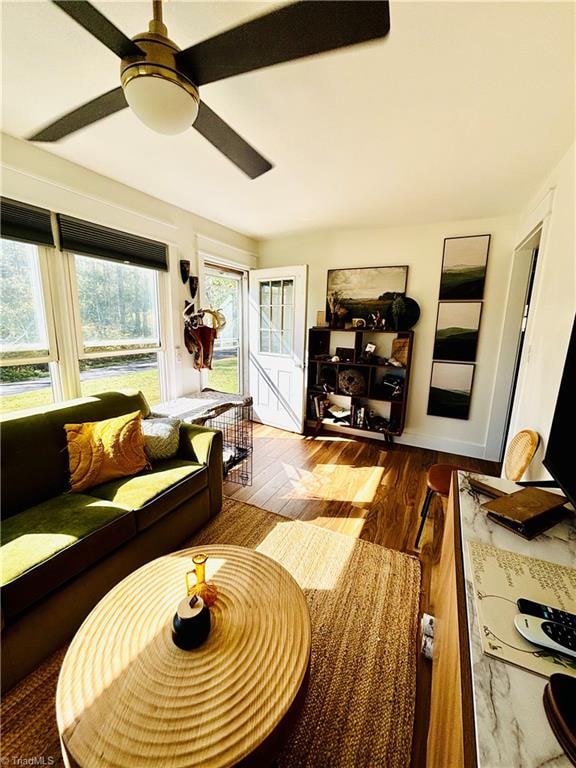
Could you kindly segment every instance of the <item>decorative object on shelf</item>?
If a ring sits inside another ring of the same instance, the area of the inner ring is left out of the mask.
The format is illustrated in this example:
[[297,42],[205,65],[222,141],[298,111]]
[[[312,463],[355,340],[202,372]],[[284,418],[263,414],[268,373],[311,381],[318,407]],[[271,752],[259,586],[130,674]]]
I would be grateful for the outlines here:
[[363,372],[357,369],[350,368],[340,371],[338,378],[338,387],[341,392],[348,395],[363,395],[366,391],[366,379]]
[[321,310],[316,312],[316,327],[328,327],[328,323],[326,320],[326,315],[325,311]]
[[352,321],[352,327],[355,328],[361,329],[366,327],[366,320],[363,318],[353,318]]
[[405,338],[398,338],[393,340],[392,345],[392,353],[391,357],[388,361],[389,364],[399,367],[406,367],[408,363],[409,344],[409,339]]
[[386,322],[380,310],[376,310],[375,312],[370,314],[369,319],[369,326],[377,330],[384,330],[386,326]]
[[326,393],[335,392],[336,390],[337,374],[336,376],[337,368],[329,365],[323,365],[320,370],[318,383]]
[[327,317],[331,319],[334,312],[332,306],[337,296],[337,304],[340,309],[344,309],[353,318],[366,320],[368,325],[370,316],[380,312],[380,318],[384,318],[387,308],[391,303],[395,294],[404,294],[406,289],[408,266],[390,266],[388,267],[369,267],[328,270],[327,279]]
[[482,308],[482,302],[439,302],[433,356],[437,360],[472,362],[476,359],[476,353]]
[[439,300],[479,300],[483,298],[486,269],[491,235],[488,234],[483,235],[445,238],[444,245]]
[[441,362],[433,361],[432,366],[432,371],[427,413],[434,416],[466,420],[469,418],[470,401],[475,368],[474,364],[464,363]]
[[[188,597],[196,595],[202,598],[206,605],[210,607],[215,604],[218,594],[217,587],[211,582],[206,582],[205,577],[205,568],[208,557],[203,553],[196,553],[192,559],[195,567],[190,571],[186,573],[186,585]],[[195,583],[191,583],[194,576]]]
[[336,347],[335,353],[338,358],[340,362],[353,362],[354,358],[354,354],[355,352],[354,348],[348,348]]
[[409,330],[416,324],[420,316],[420,308],[417,302],[408,296],[396,295],[388,308],[385,316],[386,326],[396,330]]
[[188,280],[190,275],[190,271],[191,267],[190,261],[186,260],[180,260],[179,263],[181,279],[184,285]]
[[341,304],[342,295],[340,291],[334,290],[329,292],[327,298],[327,302],[329,309],[330,327],[337,328],[345,328],[345,318],[347,311]]
[[388,399],[401,399],[404,391],[404,378],[394,374],[385,374],[382,378],[381,386],[383,394]]
[[211,625],[210,610],[199,595],[193,595],[192,597],[188,596],[181,601],[173,618],[172,629],[172,639],[176,646],[183,650],[189,650],[199,647],[208,637]]

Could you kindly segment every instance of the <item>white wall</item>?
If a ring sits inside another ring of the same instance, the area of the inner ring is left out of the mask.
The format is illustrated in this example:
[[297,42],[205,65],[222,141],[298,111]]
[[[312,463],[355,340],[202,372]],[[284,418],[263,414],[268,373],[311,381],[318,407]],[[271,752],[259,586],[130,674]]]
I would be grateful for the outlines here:
[[534,196],[522,217],[517,236],[518,243],[531,231],[542,222],[543,228],[533,296],[526,334],[525,348],[519,373],[517,391],[512,417],[510,435],[525,427],[535,429],[543,439],[537,454],[526,474],[526,478],[539,479],[548,476],[541,463],[549,433],[569,338],[576,310],[575,187],[576,150],[574,144]]
[[[409,265],[407,294],[419,303],[422,315],[414,328],[415,343],[405,432],[398,442],[465,455],[498,458],[486,452],[487,432],[492,406],[497,356],[503,321],[506,297],[518,222],[514,217],[492,219],[442,222],[429,225],[406,228],[347,230],[335,230],[296,235],[264,241],[260,245],[259,255],[261,267],[309,263],[308,325],[314,325],[317,310],[325,310],[327,269],[376,265]],[[428,416],[426,412],[431,369],[444,237],[484,234],[492,234],[489,256],[470,418],[465,421]]]
[[171,305],[169,309],[172,321],[168,336],[167,360],[173,396],[197,390],[199,386],[199,374],[192,368],[191,358],[183,345],[183,331],[181,315],[185,298],[190,298],[187,286],[183,285],[179,275],[179,259],[188,259],[191,263],[191,274],[198,274],[198,255],[200,251],[249,267],[256,266],[256,241],[239,233],[162,201],[49,153],[24,141],[2,134],[2,149],[1,162],[2,172],[1,189],[4,196],[168,243],[169,247],[170,287]]

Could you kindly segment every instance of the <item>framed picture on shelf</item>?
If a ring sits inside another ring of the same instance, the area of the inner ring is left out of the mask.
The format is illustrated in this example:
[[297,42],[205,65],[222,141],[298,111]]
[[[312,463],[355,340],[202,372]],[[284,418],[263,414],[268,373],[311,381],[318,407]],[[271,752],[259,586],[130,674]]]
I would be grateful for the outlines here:
[[439,302],[438,309],[435,340],[433,352],[433,359],[438,360],[475,362],[482,308],[482,302]]
[[439,300],[478,300],[483,298],[484,286],[490,239],[490,234],[483,235],[445,238],[444,244],[440,291]]
[[443,362],[433,361],[427,413],[430,415],[448,418],[467,420],[469,415],[475,364],[463,363]]
[[375,324],[374,318],[383,318],[395,297],[406,293],[408,266],[389,266],[385,267],[368,267],[328,270],[327,285],[326,317],[333,327],[343,327],[346,321],[364,319],[368,327]]
[[353,362],[355,352],[354,348],[348,348],[336,347],[335,351],[335,355],[338,357],[340,362]]

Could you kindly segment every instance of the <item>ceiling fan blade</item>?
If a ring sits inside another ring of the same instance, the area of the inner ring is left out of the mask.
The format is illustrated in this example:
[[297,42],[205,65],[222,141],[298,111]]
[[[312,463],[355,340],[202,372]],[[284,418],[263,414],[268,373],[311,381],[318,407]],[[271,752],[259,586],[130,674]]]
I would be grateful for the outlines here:
[[193,127],[217,149],[246,174],[253,179],[269,171],[273,166],[202,101],[199,107],[199,111]]
[[304,0],[283,7],[208,39],[178,53],[176,58],[178,66],[198,86],[257,69],[386,36],[390,29],[389,6],[388,0]]
[[47,126],[29,138],[30,141],[47,142],[54,142],[123,109],[128,107],[122,88],[118,87],[90,101]]
[[121,58],[142,55],[142,50],[93,6],[85,0],[52,0],[54,4],[62,10],[117,55]]

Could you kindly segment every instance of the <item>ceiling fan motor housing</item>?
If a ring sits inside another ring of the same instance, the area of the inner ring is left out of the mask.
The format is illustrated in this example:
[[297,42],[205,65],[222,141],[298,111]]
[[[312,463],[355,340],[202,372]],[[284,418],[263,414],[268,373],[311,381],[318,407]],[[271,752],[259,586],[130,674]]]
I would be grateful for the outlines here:
[[121,82],[127,101],[142,120],[148,122],[139,112],[139,107],[134,103],[134,98],[131,93],[130,84],[139,79],[157,79],[171,83],[183,90],[195,108],[192,112],[190,121],[177,130],[168,127],[163,131],[159,126],[153,125],[154,129],[167,133],[176,133],[191,126],[197,114],[199,103],[199,97],[198,90],[194,83],[178,70],[175,57],[180,50],[178,46],[163,34],[151,31],[137,35],[131,39],[142,49],[142,56],[129,56],[121,60]]

